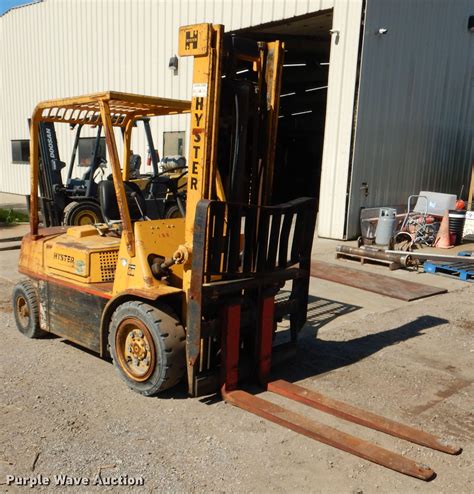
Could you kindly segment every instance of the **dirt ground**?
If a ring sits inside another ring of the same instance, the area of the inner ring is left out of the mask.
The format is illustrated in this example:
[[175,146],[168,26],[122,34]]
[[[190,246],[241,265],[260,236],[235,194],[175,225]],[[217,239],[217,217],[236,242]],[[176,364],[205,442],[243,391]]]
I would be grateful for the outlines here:
[[[10,307],[11,282],[0,282],[0,322],[2,343],[0,347],[0,490],[4,492],[24,492],[28,487],[6,486],[6,475],[52,477],[61,474],[94,479],[99,472],[104,480],[126,475],[143,478],[144,486],[132,488],[133,492],[284,492],[367,493],[377,492],[473,493],[474,392],[474,286],[466,283],[463,289],[408,304],[383,312],[348,318],[344,314],[336,319],[323,317],[332,308],[313,297],[309,320],[300,341],[297,359],[276,371],[278,376],[379,413],[450,439],[465,448],[460,456],[449,456],[348,423],[296,404],[288,405],[294,410],[369,440],[428,465],[437,472],[437,478],[429,483],[404,476],[294,433],[215,399],[208,400],[187,398],[184,386],[159,398],[144,398],[127,389],[118,378],[111,364],[59,338],[28,340],[16,330]],[[122,492],[130,487],[67,487],[66,492]],[[279,403],[283,400],[267,392],[264,397]],[[50,486],[34,490],[52,491]]]

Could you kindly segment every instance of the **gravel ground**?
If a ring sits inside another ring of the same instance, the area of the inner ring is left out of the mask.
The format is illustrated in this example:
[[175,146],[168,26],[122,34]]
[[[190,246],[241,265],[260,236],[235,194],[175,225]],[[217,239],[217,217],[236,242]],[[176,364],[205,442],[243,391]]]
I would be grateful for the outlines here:
[[[0,365],[2,384],[0,391],[0,490],[7,492],[24,492],[27,487],[6,486],[6,475],[53,477],[62,474],[93,479],[99,474],[103,481],[125,475],[142,478],[145,485],[133,488],[133,492],[311,492],[338,493],[403,492],[473,492],[474,397],[473,393],[474,323],[474,286],[410,304],[382,314],[367,315],[347,323],[344,316],[325,328],[315,315],[304,330],[296,359],[278,370],[278,375],[292,381],[302,381],[308,387],[454,440],[465,449],[460,456],[445,455],[347,423],[297,404],[288,405],[293,409],[427,464],[437,472],[437,478],[429,483],[407,477],[294,433],[220,401],[187,398],[184,386],[159,398],[144,398],[127,389],[118,378],[111,364],[59,338],[29,340],[16,331],[10,307],[11,284],[5,282],[0,285],[0,323],[2,339]],[[67,492],[122,492],[131,488],[82,486],[67,488]],[[64,487],[43,486],[34,490],[62,492]],[[280,403],[280,397],[264,393],[264,397]]]

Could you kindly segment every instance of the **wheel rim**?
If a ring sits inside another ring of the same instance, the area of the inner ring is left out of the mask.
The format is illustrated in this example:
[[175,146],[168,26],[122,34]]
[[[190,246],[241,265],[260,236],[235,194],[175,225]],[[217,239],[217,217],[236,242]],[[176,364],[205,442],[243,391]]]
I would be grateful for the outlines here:
[[27,301],[24,296],[17,296],[16,305],[16,312],[20,323],[23,328],[25,328],[29,325],[30,317],[30,312]]
[[128,377],[138,382],[142,382],[148,379],[155,369],[156,361],[156,354],[152,336],[150,332],[143,322],[135,318],[127,318],[120,323],[117,329],[115,340],[116,354],[121,367]]
[[99,219],[97,215],[97,214],[90,210],[85,210],[87,211],[81,211],[76,214],[75,223],[76,225],[80,226],[99,223]]

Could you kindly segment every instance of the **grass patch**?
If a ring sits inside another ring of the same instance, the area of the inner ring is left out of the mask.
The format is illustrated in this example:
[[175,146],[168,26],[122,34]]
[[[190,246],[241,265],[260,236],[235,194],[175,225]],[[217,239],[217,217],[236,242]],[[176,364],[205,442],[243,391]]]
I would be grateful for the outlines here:
[[0,223],[8,223],[27,222],[29,221],[29,217],[27,213],[11,209],[4,209],[0,208]]

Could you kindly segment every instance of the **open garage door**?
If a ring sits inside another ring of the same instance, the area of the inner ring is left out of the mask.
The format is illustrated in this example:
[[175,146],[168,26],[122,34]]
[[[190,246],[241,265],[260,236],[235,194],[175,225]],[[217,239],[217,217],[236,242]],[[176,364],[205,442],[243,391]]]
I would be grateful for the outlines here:
[[331,45],[332,9],[307,16],[299,17],[281,22],[257,26],[239,31],[239,35],[267,41],[279,39],[285,42],[285,54],[283,70],[275,167],[276,172],[274,177],[276,189],[272,202],[281,203],[302,196],[319,198],[319,194],[327,96],[330,43]]

